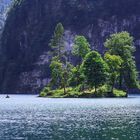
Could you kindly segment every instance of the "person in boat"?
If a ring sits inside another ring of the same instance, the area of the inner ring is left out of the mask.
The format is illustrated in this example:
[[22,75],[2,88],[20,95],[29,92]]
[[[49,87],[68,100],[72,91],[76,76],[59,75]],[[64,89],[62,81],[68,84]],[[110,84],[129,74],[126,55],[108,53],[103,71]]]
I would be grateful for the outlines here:
[[7,94],[6,98],[10,98],[9,94],[8,96]]

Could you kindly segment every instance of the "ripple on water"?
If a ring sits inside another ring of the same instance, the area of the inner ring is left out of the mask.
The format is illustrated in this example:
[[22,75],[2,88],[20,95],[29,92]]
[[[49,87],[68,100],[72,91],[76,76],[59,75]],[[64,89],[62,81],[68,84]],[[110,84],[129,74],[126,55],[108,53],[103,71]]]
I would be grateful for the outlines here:
[[47,99],[37,98],[34,96],[11,96],[11,98],[7,100],[4,98],[1,99],[0,106],[0,140],[20,140],[24,139],[31,140],[139,140],[140,138],[140,98],[124,99]]

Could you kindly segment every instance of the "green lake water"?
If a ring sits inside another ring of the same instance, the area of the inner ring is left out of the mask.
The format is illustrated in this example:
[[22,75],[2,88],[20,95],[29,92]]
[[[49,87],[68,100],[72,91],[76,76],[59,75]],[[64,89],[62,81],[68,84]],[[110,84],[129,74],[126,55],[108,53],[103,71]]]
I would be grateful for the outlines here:
[[122,99],[54,99],[38,98],[34,95],[9,95],[12,98],[6,99],[4,95],[0,95],[0,140],[140,140],[140,98],[132,98]]

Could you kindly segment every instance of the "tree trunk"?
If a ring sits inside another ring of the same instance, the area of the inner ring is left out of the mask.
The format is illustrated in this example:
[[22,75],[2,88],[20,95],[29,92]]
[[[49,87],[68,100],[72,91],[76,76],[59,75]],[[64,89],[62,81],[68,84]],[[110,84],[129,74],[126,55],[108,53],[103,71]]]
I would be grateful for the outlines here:
[[60,60],[61,60],[61,56],[60,55],[61,55],[60,46],[59,47],[59,51],[58,49],[59,53],[58,51],[59,54],[58,53],[59,59]]
[[63,86],[64,90],[64,94],[66,94],[66,89],[67,83],[66,85],[67,81],[66,75],[64,75],[64,81]]
[[114,89],[114,85],[112,85],[111,89],[111,93],[113,93]]
[[95,84],[95,93],[97,93],[97,88]]
[[114,86],[115,84],[116,78],[115,78],[112,83],[111,92],[112,94],[114,90]]
[[66,86],[64,84],[64,94],[66,94]]
[[122,74],[122,70],[120,70],[120,74],[119,81],[119,89],[122,89],[122,78],[123,80]]

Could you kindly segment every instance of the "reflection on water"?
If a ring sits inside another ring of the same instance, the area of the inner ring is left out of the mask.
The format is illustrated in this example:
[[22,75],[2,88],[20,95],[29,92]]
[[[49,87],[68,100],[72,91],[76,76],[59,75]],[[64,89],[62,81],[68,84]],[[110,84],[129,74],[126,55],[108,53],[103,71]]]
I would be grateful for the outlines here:
[[11,98],[7,99],[1,95],[0,98],[0,140],[53,140],[140,140],[140,98],[116,99],[52,99],[38,98],[35,96],[25,96],[21,95],[17,96],[12,95]]

